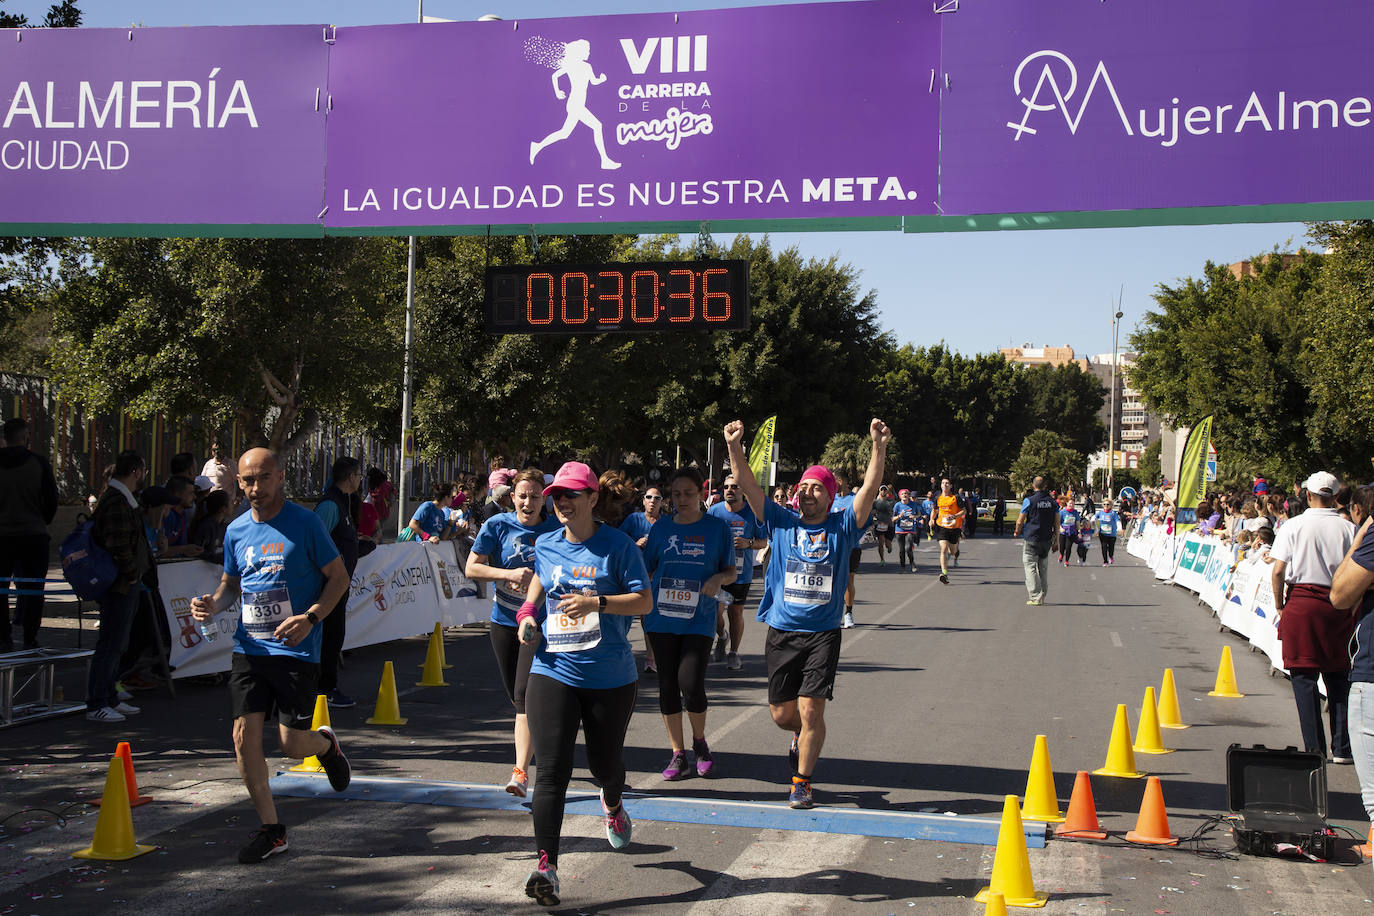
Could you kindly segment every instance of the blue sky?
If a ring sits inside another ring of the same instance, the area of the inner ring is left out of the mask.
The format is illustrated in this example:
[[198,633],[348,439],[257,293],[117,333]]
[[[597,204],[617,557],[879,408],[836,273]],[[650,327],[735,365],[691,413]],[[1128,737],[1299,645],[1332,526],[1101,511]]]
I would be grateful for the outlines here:
[[[1112,302],[1124,287],[1122,341],[1153,303],[1150,297],[1157,284],[1199,275],[1205,260],[1230,263],[1276,247],[1295,248],[1306,240],[1302,223],[1087,230],[1057,230],[903,235],[895,232],[773,234],[774,247],[797,246],[804,255],[825,258],[833,255],[859,269],[863,288],[875,290],[884,325],[901,341],[924,346],[942,341],[968,355],[1023,343],[1073,346],[1081,355],[1110,352]],[[416,21],[417,0],[236,0],[231,4],[196,0],[79,0],[88,26],[100,27],[314,23],[357,25]],[[508,19],[771,5],[763,0],[425,0],[425,15],[453,19],[474,19],[488,12]],[[6,0],[2,9],[40,19],[50,3],[30,0]]]

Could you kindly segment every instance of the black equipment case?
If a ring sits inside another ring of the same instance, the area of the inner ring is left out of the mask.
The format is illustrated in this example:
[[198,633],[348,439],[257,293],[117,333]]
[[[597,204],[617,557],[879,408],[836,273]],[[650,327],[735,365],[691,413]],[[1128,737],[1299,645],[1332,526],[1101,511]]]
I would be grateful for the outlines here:
[[1326,771],[1324,755],[1313,752],[1301,752],[1291,746],[1281,750],[1258,745],[1247,747],[1234,743],[1227,749],[1227,790],[1229,811],[1240,817],[1232,830],[1240,852],[1255,855],[1283,855],[1282,843],[1296,848],[1311,857],[1327,861],[1331,857],[1334,835],[1326,823],[1328,808]]

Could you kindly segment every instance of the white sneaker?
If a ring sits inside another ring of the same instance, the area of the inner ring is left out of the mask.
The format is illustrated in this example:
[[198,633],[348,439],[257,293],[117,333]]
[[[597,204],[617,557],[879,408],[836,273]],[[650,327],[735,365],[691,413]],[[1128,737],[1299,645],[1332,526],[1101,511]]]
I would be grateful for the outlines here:
[[740,670],[742,666],[739,656],[736,652],[728,652],[726,658],[726,667],[730,670]]
[[842,623],[842,628],[852,628],[855,624],[854,618],[852,612],[846,611],[843,616]]
[[88,721],[97,722],[113,723],[124,721],[126,717],[111,707],[103,707],[92,710],[88,710],[85,716]]
[[129,703],[121,701],[114,707],[114,711],[125,717],[138,714],[142,711],[140,708]]

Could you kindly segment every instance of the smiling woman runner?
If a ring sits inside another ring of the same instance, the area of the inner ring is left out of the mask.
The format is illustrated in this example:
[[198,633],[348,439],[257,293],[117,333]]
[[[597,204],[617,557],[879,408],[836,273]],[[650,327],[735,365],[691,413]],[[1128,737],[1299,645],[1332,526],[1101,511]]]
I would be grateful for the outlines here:
[[677,469],[670,480],[670,493],[676,514],[653,525],[643,554],[652,577],[653,611],[643,622],[659,666],[659,705],[672,747],[671,761],[662,772],[664,780],[676,781],[690,775],[683,734],[682,713],[685,704],[691,726],[696,774],[703,777],[713,775],[714,763],[704,735],[707,703],[705,676],[718,615],[716,597],[725,583],[734,583],[736,572],[732,530],[724,520],[701,511],[702,477],[694,468]]
[[525,797],[529,782],[527,772],[531,758],[531,740],[525,705],[526,688],[535,650],[533,645],[522,645],[518,638],[516,614],[523,603],[533,574],[535,541],[537,537],[560,527],[556,519],[544,517],[543,474],[536,470],[525,470],[514,478],[511,490],[516,510],[494,515],[483,524],[470,552],[465,571],[469,578],[495,582],[493,606],[488,628],[491,641],[506,692],[515,709],[514,739],[516,760],[506,791],[518,797]]
[[535,542],[535,576],[517,616],[520,642],[537,647],[525,696],[534,752],[541,765],[532,808],[539,863],[526,880],[525,893],[547,907],[559,903],[557,869],[561,827],[579,725],[584,731],[588,767],[599,785],[608,838],[613,848],[624,848],[631,838],[631,821],[620,800],[625,783],[623,746],[637,691],[637,673],[627,634],[632,617],[645,615],[652,607],[648,576],[640,551],[628,535],[594,517],[598,501],[611,495],[600,491],[599,479],[586,464],[568,461],[542,493],[553,498],[558,521],[565,527],[540,536]]

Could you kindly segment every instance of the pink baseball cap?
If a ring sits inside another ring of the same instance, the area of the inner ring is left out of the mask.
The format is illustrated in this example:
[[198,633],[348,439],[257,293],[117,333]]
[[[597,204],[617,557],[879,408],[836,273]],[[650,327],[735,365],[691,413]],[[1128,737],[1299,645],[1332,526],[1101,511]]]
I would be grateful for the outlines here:
[[558,470],[550,484],[544,488],[543,495],[548,496],[556,489],[577,490],[599,490],[599,479],[589,466],[580,462],[570,461],[563,464]]
[[835,497],[838,489],[838,484],[832,472],[823,465],[813,465],[804,471],[799,481],[814,480],[818,482],[824,487],[832,501]]
[[517,472],[513,469],[505,468],[499,468],[489,473],[488,484],[488,488],[494,490],[497,486],[504,485],[509,485]]

